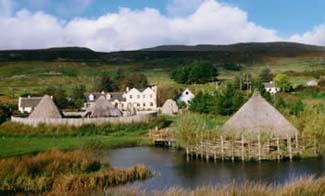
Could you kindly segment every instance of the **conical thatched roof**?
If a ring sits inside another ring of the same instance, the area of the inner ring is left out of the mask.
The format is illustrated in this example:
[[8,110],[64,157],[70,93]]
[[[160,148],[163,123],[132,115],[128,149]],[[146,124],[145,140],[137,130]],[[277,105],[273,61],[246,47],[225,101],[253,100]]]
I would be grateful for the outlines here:
[[294,136],[300,132],[290,123],[286,120],[284,116],[265,100],[259,93],[255,93],[250,99],[250,100],[241,107],[224,125],[222,129],[225,133],[225,134],[230,133],[238,135],[242,134],[247,135],[252,135],[252,136],[260,134],[269,134],[270,136],[279,137]]
[[97,99],[97,101],[91,107],[87,109],[86,114],[87,115],[92,118],[107,117],[115,117],[122,116],[123,113],[118,109],[113,106],[104,96],[102,96]]
[[50,96],[46,95],[42,97],[42,98],[38,105],[35,107],[34,111],[30,114],[29,118],[32,119],[43,119],[58,118],[62,118],[62,116],[59,110],[53,101]]
[[164,114],[170,115],[177,114],[179,110],[179,109],[175,101],[171,99],[168,99],[164,104],[161,109],[163,115]]

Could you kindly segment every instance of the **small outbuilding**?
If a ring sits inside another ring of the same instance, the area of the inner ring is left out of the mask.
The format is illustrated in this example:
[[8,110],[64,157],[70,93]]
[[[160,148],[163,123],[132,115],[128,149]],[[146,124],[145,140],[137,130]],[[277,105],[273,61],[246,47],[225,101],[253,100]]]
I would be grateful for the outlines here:
[[262,135],[267,135],[271,137],[276,137],[285,138],[288,136],[293,137],[300,132],[284,117],[284,116],[263,98],[259,93],[255,92],[248,102],[243,105],[223,126],[222,130],[227,136],[227,133],[238,136],[243,135],[253,136]]
[[55,104],[51,97],[47,95],[46,95],[44,96],[43,96],[38,104],[32,112],[29,117],[29,119],[53,119],[62,118],[62,116],[58,108]]
[[86,113],[86,117],[94,118],[109,117],[119,117],[123,115],[123,114],[119,109],[115,107],[103,96],[100,96],[93,105],[87,109]]
[[179,96],[177,100],[177,101],[182,102],[183,102],[188,105],[190,102],[195,96],[187,87]]
[[311,80],[307,82],[306,85],[307,86],[311,87],[316,86],[318,86],[318,81],[314,80]]
[[168,101],[167,99],[161,109],[162,114],[170,115],[174,115],[178,113],[179,111],[179,109],[176,102],[174,100],[170,99],[168,99]]

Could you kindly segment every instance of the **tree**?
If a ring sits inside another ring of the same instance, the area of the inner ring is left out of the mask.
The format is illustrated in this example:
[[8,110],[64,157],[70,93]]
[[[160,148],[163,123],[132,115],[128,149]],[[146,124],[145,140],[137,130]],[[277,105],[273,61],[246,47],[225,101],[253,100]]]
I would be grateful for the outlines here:
[[259,79],[263,82],[269,82],[273,80],[273,75],[270,69],[269,68],[266,68],[262,69],[262,70],[259,75]]
[[194,61],[191,65],[184,67],[179,68],[175,70],[171,73],[171,78],[177,82],[179,83],[186,84],[191,84],[196,83],[201,84],[213,81],[215,80],[218,74],[217,69],[210,63],[203,61]]
[[125,77],[121,83],[121,87],[122,85],[125,89],[125,87],[134,88],[142,89],[147,87],[149,83],[147,78],[144,74],[140,73],[129,74],[126,78]]
[[228,82],[221,87],[216,96],[216,100],[215,101],[216,105],[217,113],[223,115],[230,115],[232,114],[240,108],[244,102],[245,101],[243,96],[240,90],[236,88],[235,87],[233,83]]
[[277,74],[275,78],[274,79],[276,86],[280,88],[281,90],[286,92],[290,91],[292,87],[290,81],[289,82],[289,77],[285,74]]
[[80,85],[75,87],[72,89],[72,96],[71,96],[74,106],[79,107],[79,108],[82,107],[82,106],[84,102],[84,95],[86,91],[86,87],[84,85]]
[[191,101],[189,106],[191,111],[197,112],[200,113],[210,113],[210,107],[213,97],[211,95],[200,92],[191,100]]
[[96,84],[95,89],[97,91],[104,91],[109,92],[116,91],[117,89],[117,87],[115,83],[112,79],[110,75],[111,74],[105,73],[100,77],[100,78],[98,82],[98,84]]
[[260,80],[256,80],[254,83],[254,89],[258,90],[260,92],[261,96],[265,98],[267,101],[271,103],[272,101],[272,97],[270,93],[266,91],[262,81]]
[[61,85],[56,87],[51,86],[44,90],[43,94],[44,94],[48,95],[53,96],[53,100],[58,107],[62,109],[64,109],[70,106],[69,101],[68,101],[66,93],[62,86]]

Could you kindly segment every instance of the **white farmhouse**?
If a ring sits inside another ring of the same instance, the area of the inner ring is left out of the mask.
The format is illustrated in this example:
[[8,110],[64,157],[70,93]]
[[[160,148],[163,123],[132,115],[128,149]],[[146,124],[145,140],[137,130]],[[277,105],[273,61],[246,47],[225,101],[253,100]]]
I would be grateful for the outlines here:
[[31,113],[34,109],[39,103],[41,101],[42,97],[19,97],[18,106],[18,110],[22,113]]
[[110,92],[92,93],[86,94],[85,97],[86,101],[84,105],[84,109],[86,109],[93,105],[99,97],[103,96],[114,106],[122,111],[124,111],[128,110],[132,108],[136,109],[137,111],[146,110],[156,110],[157,108],[157,86],[151,86],[153,87],[148,87],[142,90],[141,90],[134,88],[130,89],[128,88],[127,87],[125,92]]
[[180,95],[177,100],[179,102],[183,102],[187,104],[189,104],[189,103],[195,96],[187,87]]
[[280,88],[276,87],[273,82],[272,80],[271,82],[267,82],[263,83],[265,90],[271,94],[275,94],[280,91]]

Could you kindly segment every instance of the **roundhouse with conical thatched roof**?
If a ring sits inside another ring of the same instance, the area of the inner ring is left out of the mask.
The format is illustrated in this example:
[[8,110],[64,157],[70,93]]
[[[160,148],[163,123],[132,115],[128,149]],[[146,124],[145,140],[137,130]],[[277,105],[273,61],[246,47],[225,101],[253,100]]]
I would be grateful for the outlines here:
[[47,95],[44,95],[41,100],[30,115],[29,118],[32,119],[53,119],[62,118],[62,116],[58,108],[55,104],[51,97]]
[[90,107],[88,108],[86,112],[86,116],[91,118],[110,117],[119,117],[123,115],[123,114],[120,110],[116,108],[103,96],[101,96],[101,97],[97,99],[95,103]]
[[168,99],[164,104],[161,109],[162,114],[171,115],[177,114],[179,111],[179,109],[176,102],[174,100],[170,99]]
[[254,93],[254,95],[226,122],[222,128],[222,130],[226,136],[228,132],[228,134],[257,136],[259,134],[266,134],[272,137],[292,137],[299,133],[299,132],[283,115],[270,104],[258,93]]

